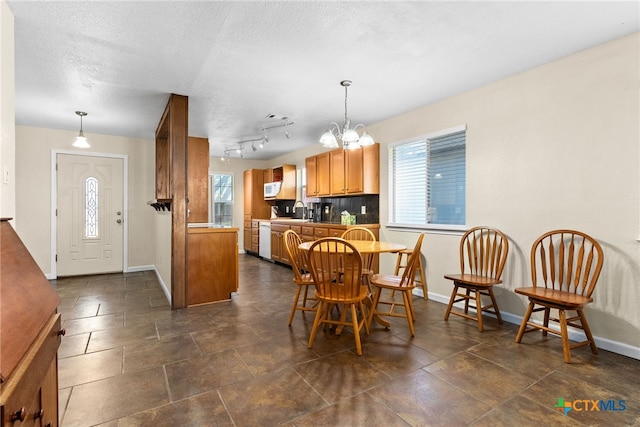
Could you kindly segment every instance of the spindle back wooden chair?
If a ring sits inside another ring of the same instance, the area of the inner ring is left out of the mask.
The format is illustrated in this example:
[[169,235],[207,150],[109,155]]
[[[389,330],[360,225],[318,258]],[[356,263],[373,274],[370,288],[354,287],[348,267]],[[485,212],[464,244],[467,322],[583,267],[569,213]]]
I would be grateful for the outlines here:
[[[443,277],[453,281],[454,286],[447,309],[443,320],[448,320],[450,314],[477,321],[479,331],[483,331],[484,327],[482,312],[494,313],[500,325],[503,322],[493,290],[493,286],[503,283],[501,277],[509,250],[509,244],[507,236],[499,230],[488,227],[480,226],[468,230],[461,238],[459,248],[460,274],[448,274]],[[460,310],[455,308],[453,304],[464,301],[464,308]],[[490,304],[482,305],[482,296],[490,297]],[[469,315],[469,307],[476,310],[476,316]],[[465,292],[458,292],[461,288]]]
[[[541,236],[533,243],[530,255],[531,279],[532,287],[516,288],[514,292],[528,297],[529,304],[516,337],[516,342],[520,343],[524,334],[540,329],[545,337],[548,332],[561,336],[562,340],[564,361],[571,364],[571,350],[588,344],[595,355],[598,351],[582,308],[593,301],[592,296],[602,268],[604,257],[601,245],[592,237],[580,231],[561,229],[547,232]],[[587,340],[572,344],[568,342],[568,325],[583,330]],[[542,325],[531,321],[531,313],[544,311]],[[551,320],[559,325],[559,331],[548,326]],[[551,317],[551,309],[558,310],[558,317]],[[567,317],[567,311],[576,311],[576,316]]]
[[[372,304],[368,320],[370,325],[374,316],[399,317],[403,317],[407,319],[408,324],[411,336],[415,336],[414,324],[415,318],[412,299],[413,297],[412,292],[415,286],[416,269],[418,268],[420,262],[422,241],[425,233],[421,233],[408,259],[407,264],[401,276],[382,274],[374,274],[371,278],[371,283],[375,290],[373,297]],[[399,301],[394,297],[396,292],[402,293],[402,301]],[[403,311],[399,312],[395,311],[395,307],[403,307]],[[383,298],[383,290],[391,291]],[[385,311],[380,309],[381,306],[387,306],[388,310]]]
[[[308,253],[309,262],[316,288],[315,296],[320,302],[316,315],[307,347],[312,348],[318,328],[321,324],[334,325],[339,327],[352,326],[355,338],[357,355],[362,355],[360,331],[364,325],[367,335],[369,331],[363,304],[363,300],[368,296],[368,289],[362,282],[362,257],[355,247],[344,239],[332,237],[316,240],[310,247]],[[333,306],[338,306],[345,312],[350,313],[350,319],[340,313],[340,319],[335,319],[330,316]]]

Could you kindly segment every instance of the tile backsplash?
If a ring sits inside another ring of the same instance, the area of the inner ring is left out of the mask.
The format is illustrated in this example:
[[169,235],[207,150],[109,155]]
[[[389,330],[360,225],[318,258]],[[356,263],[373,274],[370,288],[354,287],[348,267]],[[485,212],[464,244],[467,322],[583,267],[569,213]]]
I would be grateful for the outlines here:
[[[320,218],[316,218],[317,222],[341,223],[341,212],[346,211],[352,214],[356,215],[356,224],[379,224],[379,195],[362,195],[364,196],[342,197],[326,197],[315,199],[319,201],[313,203],[321,205],[317,212],[323,212]],[[302,209],[298,208],[294,214],[293,209],[294,201],[275,201],[278,208],[278,215],[281,217],[287,217],[302,218]],[[328,214],[324,214],[324,207],[328,207]],[[312,203],[307,203],[307,209],[311,208]],[[363,205],[366,213],[361,214]]]

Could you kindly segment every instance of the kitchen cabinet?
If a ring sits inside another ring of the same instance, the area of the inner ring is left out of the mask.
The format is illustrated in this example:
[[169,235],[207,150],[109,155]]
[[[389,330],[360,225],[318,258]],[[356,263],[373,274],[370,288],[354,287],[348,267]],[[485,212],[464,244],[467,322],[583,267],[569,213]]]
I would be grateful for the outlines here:
[[307,183],[307,196],[317,197],[368,194],[379,194],[380,158],[379,143],[354,150],[345,150],[341,148],[304,159],[305,163]]
[[316,240],[316,239],[314,235],[314,227],[312,226],[302,226],[301,229],[301,238],[304,242]]
[[188,223],[206,223],[209,221],[208,216],[208,202],[209,180],[208,170],[209,166],[209,144],[208,139],[204,138],[188,137],[188,163],[187,167],[188,179]]
[[238,228],[217,227],[189,227],[187,232],[188,240],[187,306],[191,306],[230,299],[232,292],[238,291]]
[[251,222],[251,251],[255,253],[258,253],[259,249],[259,220],[253,219]]
[[283,235],[285,231],[290,229],[290,225],[273,223],[272,221],[271,228],[271,260],[287,264],[290,264],[288,256],[283,240]]
[[379,143],[374,145],[361,147],[360,149],[350,150],[339,149],[329,152],[330,158],[331,181],[330,186],[332,195],[359,194],[379,194],[379,172],[380,168],[379,153]]
[[271,206],[268,202],[264,200],[264,170],[260,169],[245,170],[243,175],[244,181],[244,210],[243,233],[243,245],[245,251],[258,254],[258,240],[254,244],[253,240],[254,233],[253,220],[262,219],[269,219],[271,211]]
[[27,425],[32,426],[58,426],[58,385],[57,352],[64,332],[61,328],[61,318],[57,310],[60,299],[6,218],[0,221],[0,284],[0,366],[0,425],[5,426]]
[[330,183],[330,159],[329,152],[327,152],[311,157],[305,159],[306,179],[306,193],[308,197],[313,197],[328,196],[331,194]]
[[263,174],[263,178],[270,180],[264,183],[275,182],[280,183],[281,187],[279,192],[274,197],[265,197],[265,200],[296,200],[296,187],[297,183],[296,176],[296,165],[283,165],[266,170]]

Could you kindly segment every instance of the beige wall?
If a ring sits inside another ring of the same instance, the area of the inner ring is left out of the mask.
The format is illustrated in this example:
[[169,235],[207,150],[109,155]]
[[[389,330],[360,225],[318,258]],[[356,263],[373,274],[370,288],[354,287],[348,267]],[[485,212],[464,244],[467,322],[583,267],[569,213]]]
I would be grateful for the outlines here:
[[51,272],[51,207],[51,164],[52,150],[72,150],[81,153],[98,153],[128,155],[128,256],[127,263],[130,270],[153,268],[155,264],[156,232],[154,225],[158,220],[155,210],[146,203],[154,198],[155,178],[155,164],[154,145],[152,140],[126,138],[86,133],[92,148],[86,150],[74,149],[71,145],[77,133],[70,131],[30,127],[16,126],[16,175],[17,189],[16,212],[16,230],[44,273],[49,276]]
[[[529,279],[528,256],[532,242],[545,231],[560,228],[575,228],[589,233],[600,241],[605,251],[605,265],[594,296],[595,302],[586,310],[595,336],[635,347],[636,357],[640,357],[640,244],[636,240],[639,236],[640,210],[639,58],[639,33],[573,55],[371,126],[369,130],[383,145],[381,152],[381,224],[388,222],[388,197],[387,144],[463,124],[467,124],[467,226],[486,225],[497,227],[509,235],[512,245],[502,285],[496,293],[502,311],[513,314],[510,319],[518,322],[525,309],[526,301],[512,292],[514,288],[525,285]],[[429,291],[442,300],[448,299],[452,288],[442,275],[458,270],[456,250],[460,236],[430,233],[425,238],[423,250],[428,264]],[[382,228],[381,238],[414,245],[416,233],[398,232]]]
[[[16,193],[15,174],[15,135],[14,88],[15,84],[14,25],[14,18],[5,1],[0,1],[0,52],[1,56],[0,65],[0,217],[15,217],[15,197]],[[8,181],[5,180],[5,173],[8,174]]]

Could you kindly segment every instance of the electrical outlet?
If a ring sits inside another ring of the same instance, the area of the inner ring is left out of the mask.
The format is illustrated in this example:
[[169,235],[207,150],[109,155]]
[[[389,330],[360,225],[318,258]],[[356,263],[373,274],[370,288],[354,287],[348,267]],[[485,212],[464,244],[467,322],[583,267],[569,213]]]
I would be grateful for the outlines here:
[[366,214],[366,206],[361,206],[361,214]]

